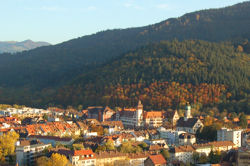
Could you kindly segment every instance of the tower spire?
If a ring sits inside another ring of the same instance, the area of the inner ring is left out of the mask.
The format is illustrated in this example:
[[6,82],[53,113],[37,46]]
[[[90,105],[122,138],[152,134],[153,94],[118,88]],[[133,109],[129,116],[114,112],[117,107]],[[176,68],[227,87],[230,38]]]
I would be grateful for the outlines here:
[[191,113],[191,107],[188,101],[186,104],[185,110],[185,114],[184,119],[186,121],[190,118],[192,118]]

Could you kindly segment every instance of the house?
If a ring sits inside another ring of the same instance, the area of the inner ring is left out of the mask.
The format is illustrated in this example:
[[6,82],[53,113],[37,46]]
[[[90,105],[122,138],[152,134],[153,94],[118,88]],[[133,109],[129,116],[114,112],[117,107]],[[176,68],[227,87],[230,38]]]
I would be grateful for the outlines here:
[[190,162],[192,162],[192,157],[193,153],[195,150],[195,148],[193,146],[189,145],[184,145],[186,146],[182,146],[174,147],[169,150],[170,154],[170,161],[181,161],[185,163]]
[[102,124],[97,120],[95,119],[87,119],[83,121],[85,122],[84,123],[87,125],[96,125],[97,126]]
[[149,136],[149,139],[160,139],[160,133],[155,129],[150,129],[152,130],[146,129],[148,130],[145,130]]
[[161,126],[162,126],[163,120],[163,112],[159,111],[151,111],[147,112],[144,112],[143,118],[144,122],[144,126],[146,127],[155,128]]
[[201,122],[199,118],[192,118],[191,113],[191,107],[188,103],[186,106],[185,112],[185,116],[180,118],[177,122],[176,128],[177,126],[177,131],[183,131],[194,134],[196,133],[198,129],[202,128],[204,126],[202,122]]
[[116,151],[108,151],[110,152],[105,151],[104,152],[100,152],[96,153],[96,165],[100,166],[111,165],[115,165],[120,162],[123,161],[125,161],[127,159],[127,155],[123,153]]
[[76,150],[72,151],[69,155],[69,159],[72,165],[75,166],[95,166],[96,164],[96,157],[93,151],[91,150]]
[[157,130],[160,134],[160,138],[167,140],[167,142],[169,145],[178,144],[179,144],[179,135],[183,133],[187,133],[184,131],[178,131],[171,129],[167,129],[163,127],[158,128]]
[[160,154],[156,155],[151,155],[144,161],[144,165],[147,166],[167,166],[167,162],[164,157]]
[[105,121],[101,123],[101,125],[103,128],[108,130],[108,134],[110,134],[120,131],[124,129],[123,123],[120,121]]
[[34,165],[36,158],[40,157],[42,155],[42,151],[51,146],[51,144],[44,144],[40,142],[37,140],[20,140],[16,142],[16,146],[15,150],[16,154],[16,162],[19,166]]
[[139,142],[145,141],[144,140],[149,138],[149,136],[145,131],[141,130],[139,131],[134,131],[130,133],[135,137],[135,140]]
[[196,138],[194,134],[188,133],[181,133],[179,136],[179,145],[191,145],[195,143],[196,143]]
[[217,131],[217,141],[231,141],[236,145],[239,147],[241,147],[242,131],[244,130],[238,129],[231,129],[223,128]]
[[167,143],[165,139],[153,139],[149,140],[145,140],[144,142],[148,144],[149,145],[161,144],[162,145],[167,145]]
[[102,138],[101,142],[102,140],[101,145],[105,144],[109,139],[111,141],[115,144],[113,145],[117,147],[120,146],[123,141],[122,138],[122,136],[118,135],[114,135],[110,136],[106,136],[102,137]]
[[163,149],[167,149],[169,147],[167,145],[163,144],[152,144],[154,145],[149,145],[148,150],[151,154],[159,154]]
[[85,134],[84,135],[88,132],[88,127],[89,129],[88,125],[85,124],[85,123],[78,121],[77,120],[76,124],[80,130],[81,134]]
[[169,150],[170,154],[170,161],[172,162],[177,160],[185,163],[189,162],[193,162],[193,158],[192,157],[194,152],[197,152],[199,155],[204,154],[208,156],[211,151],[211,150],[216,151],[229,151],[229,150],[237,148],[237,147],[233,142],[229,141],[217,141],[213,142],[210,142],[202,144],[197,144],[180,146],[174,147]]
[[150,154],[145,152],[141,152],[143,153],[130,153],[128,156],[129,161],[129,165],[134,166],[144,166],[144,162],[148,157]]
[[115,111],[108,107],[109,106],[104,107],[98,106],[92,106],[94,107],[89,107],[87,108],[88,112],[88,119],[95,119],[101,122],[114,120],[115,119],[114,115],[115,117]]

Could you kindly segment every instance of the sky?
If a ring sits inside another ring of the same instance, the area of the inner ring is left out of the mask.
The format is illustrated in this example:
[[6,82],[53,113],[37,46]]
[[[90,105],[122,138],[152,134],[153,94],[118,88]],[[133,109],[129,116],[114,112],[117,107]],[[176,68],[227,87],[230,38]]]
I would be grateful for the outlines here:
[[22,41],[28,39],[35,41],[46,41],[55,44],[75,38],[105,30],[110,29],[144,26],[152,24],[174,17],[179,17],[186,13],[204,9],[217,8],[223,7],[235,4],[244,1],[240,0],[0,0],[0,41]]

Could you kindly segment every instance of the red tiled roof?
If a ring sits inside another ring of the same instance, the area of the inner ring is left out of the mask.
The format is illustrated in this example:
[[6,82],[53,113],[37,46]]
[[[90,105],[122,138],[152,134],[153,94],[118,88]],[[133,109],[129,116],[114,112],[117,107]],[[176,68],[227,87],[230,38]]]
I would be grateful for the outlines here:
[[76,156],[89,155],[94,155],[93,151],[90,149],[86,149],[88,150],[77,150],[73,151],[73,155]]
[[160,111],[151,111],[149,112],[145,112],[144,117],[144,119],[153,118],[162,118],[163,117],[163,113]]
[[158,155],[150,155],[149,157],[151,161],[155,164],[166,164],[167,163],[163,156],[160,154]]

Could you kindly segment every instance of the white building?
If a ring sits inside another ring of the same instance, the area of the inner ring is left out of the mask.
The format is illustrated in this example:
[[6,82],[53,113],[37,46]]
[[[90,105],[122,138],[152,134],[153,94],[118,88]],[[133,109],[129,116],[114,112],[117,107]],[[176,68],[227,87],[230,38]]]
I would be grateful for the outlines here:
[[22,107],[24,108],[8,108],[4,110],[2,110],[0,111],[0,115],[8,116],[17,115],[23,117],[30,117],[41,116],[45,114],[49,114],[50,112],[51,111],[41,109],[26,107]]
[[19,166],[34,165],[36,158],[40,157],[41,156],[41,152],[48,147],[52,146],[50,145],[52,144],[47,144],[39,143],[38,141],[34,140],[30,141],[26,140],[19,140],[21,141],[17,141],[16,146],[16,164],[17,162]]
[[177,122],[177,131],[183,131],[194,134],[196,133],[198,129],[202,128],[204,126],[202,122],[201,123],[200,119],[196,118],[192,118],[191,113],[191,107],[188,103],[186,106],[185,112],[185,116],[180,118]]
[[236,130],[232,129],[222,128],[222,129],[217,131],[217,141],[232,141],[233,143],[239,147],[241,147],[241,134],[243,130],[240,129]]
[[140,127],[144,125],[143,122],[143,106],[141,102],[140,100],[136,109],[123,109],[123,110],[119,112],[118,111],[116,116],[117,120],[123,121],[122,122],[125,127]]
[[187,133],[184,131],[178,131],[171,129],[166,129],[163,127],[161,127],[157,129],[160,134],[160,138],[166,139],[168,144],[170,144],[168,145],[178,144],[179,140],[179,135],[183,133]]
[[70,161],[73,166],[95,166],[96,164],[96,157],[92,150],[76,150],[71,153],[69,157]]
[[175,160],[181,161],[185,163],[189,162],[193,163],[193,155],[195,152],[199,154],[200,155],[205,154],[207,157],[211,151],[228,151],[237,147],[233,142],[229,141],[217,141],[215,142],[210,142],[203,144],[186,145],[182,146],[177,146],[170,149],[170,161],[177,161]]

